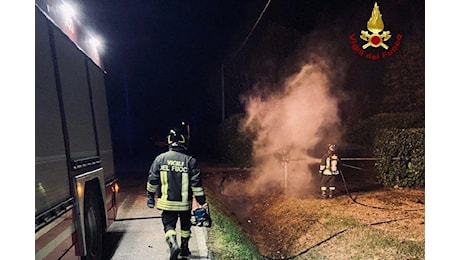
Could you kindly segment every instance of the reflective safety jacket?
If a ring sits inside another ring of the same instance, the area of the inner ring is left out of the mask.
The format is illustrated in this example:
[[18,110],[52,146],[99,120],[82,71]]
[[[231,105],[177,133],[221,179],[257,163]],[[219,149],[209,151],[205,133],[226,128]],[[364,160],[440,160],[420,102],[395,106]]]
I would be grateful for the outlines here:
[[175,211],[187,211],[192,209],[192,196],[193,194],[201,205],[205,203],[205,194],[202,186],[201,173],[197,161],[194,157],[182,153],[181,150],[170,148],[170,150],[157,156],[150,167],[147,185],[147,191],[153,193],[158,192],[157,208],[162,210]]
[[340,162],[340,158],[337,154],[333,153],[328,153],[323,156],[321,160],[319,169],[322,174],[327,175],[338,175],[339,173]]

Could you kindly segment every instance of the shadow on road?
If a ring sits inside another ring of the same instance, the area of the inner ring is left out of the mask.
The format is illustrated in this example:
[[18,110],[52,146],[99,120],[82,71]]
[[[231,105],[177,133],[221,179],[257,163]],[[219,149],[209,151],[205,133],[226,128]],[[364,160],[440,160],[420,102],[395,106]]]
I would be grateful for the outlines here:
[[104,243],[104,252],[103,259],[105,260],[111,260],[120,242],[124,235],[124,232],[108,232],[105,234]]

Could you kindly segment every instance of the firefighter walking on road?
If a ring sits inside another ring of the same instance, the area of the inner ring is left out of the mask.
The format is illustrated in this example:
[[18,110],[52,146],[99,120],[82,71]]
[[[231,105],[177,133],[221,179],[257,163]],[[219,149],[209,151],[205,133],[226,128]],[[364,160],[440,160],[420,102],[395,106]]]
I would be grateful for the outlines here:
[[[157,204],[157,208],[162,210],[162,221],[165,234],[165,238],[170,250],[170,259],[177,259],[178,255],[182,257],[188,257],[191,253],[188,246],[188,243],[191,236],[191,221],[192,195],[209,216],[209,209],[207,205],[204,191],[202,185],[201,174],[197,160],[193,157],[185,153],[187,149],[188,137],[182,128],[174,128],[169,131],[167,138],[169,147],[168,151],[157,156],[150,167],[147,185],[147,206],[151,208],[155,207],[155,201],[154,196],[157,192],[158,199]],[[180,230],[181,243],[180,248],[177,242],[176,225],[179,218],[180,220]]]
[[329,144],[328,147],[327,153],[322,157],[319,168],[319,172],[321,176],[321,193],[323,198],[333,198],[335,190],[336,190],[335,183],[337,175],[339,175],[340,171],[340,158],[336,151],[336,144]]

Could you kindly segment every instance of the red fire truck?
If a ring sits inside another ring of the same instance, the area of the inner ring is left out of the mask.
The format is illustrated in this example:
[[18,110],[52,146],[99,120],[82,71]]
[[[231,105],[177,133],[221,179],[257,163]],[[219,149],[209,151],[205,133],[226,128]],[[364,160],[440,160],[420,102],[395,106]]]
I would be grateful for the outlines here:
[[35,225],[35,259],[101,259],[103,255],[103,247],[105,232],[115,219],[117,207],[118,180],[115,174],[105,84],[105,73],[96,48],[87,43],[90,35],[78,21],[75,16],[61,17],[69,7],[63,1],[36,0],[35,5]]

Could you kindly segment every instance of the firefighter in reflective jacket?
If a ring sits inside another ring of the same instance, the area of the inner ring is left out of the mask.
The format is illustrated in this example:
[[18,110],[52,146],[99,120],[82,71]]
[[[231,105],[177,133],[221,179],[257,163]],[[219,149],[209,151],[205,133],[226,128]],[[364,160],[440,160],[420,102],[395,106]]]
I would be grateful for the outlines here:
[[336,188],[335,185],[335,180],[337,176],[340,172],[340,158],[336,151],[336,144],[329,144],[327,153],[322,157],[319,168],[319,172],[321,176],[321,193],[323,198],[333,198],[334,193]]
[[[161,154],[156,157],[150,167],[147,185],[147,205],[153,209],[155,203],[154,196],[157,192],[157,208],[162,210],[162,221],[165,234],[165,238],[170,250],[170,259],[177,259],[179,254],[184,257],[188,257],[190,254],[188,244],[191,234],[191,222],[192,194],[198,203],[209,213],[205,195],[202,185],[200,169],[195,158],[186,154],[188,138],[184,133],[183,129],[179,128],[170,129],[167,139],[169,147],[169,151]],[[180,249],[177,243],[176,236],[176,225],[178,219],[180,219],[181,233],[180,231],[181,242]]]

